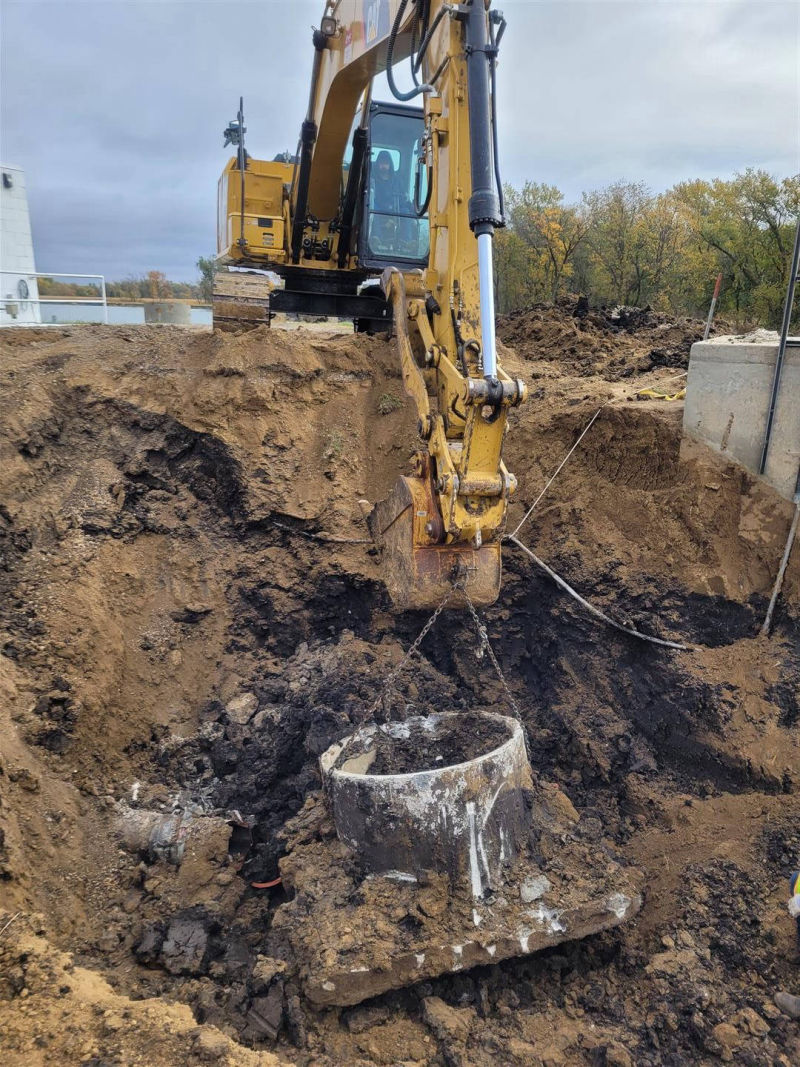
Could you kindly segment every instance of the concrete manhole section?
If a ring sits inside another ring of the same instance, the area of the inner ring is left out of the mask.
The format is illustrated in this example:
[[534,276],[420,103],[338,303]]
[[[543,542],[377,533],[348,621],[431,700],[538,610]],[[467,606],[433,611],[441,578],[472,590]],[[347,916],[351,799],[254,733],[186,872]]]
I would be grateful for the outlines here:
[[317,1004],[346,1005],[427,978],[520,955],[613,926],[635,913],[641,904],[637,875],[581,837],[578,815],[557,787],[533,779],[520,724],[490,711],[467,714],[444,713],[366,727],[333,746],[320,758],[325,796],[287,827],[288,854],[280,864],[285,883],[294,898],[276,913],[273,930],[284,935],[306,995]]
[[466,881],[474,898],[481,898],[502,882],[503,870],[524,848],[530,822],[525,793],[530,793],[532,781],[522,730],[518,722],[496,715],[470,715],[442,714],[371,726],[329,749],[321,759],[324,781],[331,803],[338,836],[358,854],[367,870],[392,878],[415,881],[428,870],[446,874],[453,882]]

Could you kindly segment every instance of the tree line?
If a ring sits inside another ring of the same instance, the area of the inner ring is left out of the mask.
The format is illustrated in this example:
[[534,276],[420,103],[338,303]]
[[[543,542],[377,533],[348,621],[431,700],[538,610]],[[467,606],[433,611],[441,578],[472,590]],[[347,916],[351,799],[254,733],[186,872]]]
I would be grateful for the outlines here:
[[592,305],[617,304],[653,307],[674,314],[705,315],[718,273],[723,275],[718,311],[734,318],[739,325],[754,324],[775,328],[780,323],[789,272],[797,216],[800,212],[800,175],[778,180],[762,170],[749,169],[729,180],[680,182],[665,193],[653,194],[644,183],[620,181],[582,196],[578,204],[568,204],[558,187],[531,182],[504,190],[507,227],[495,235],[496,305],[501,314],[570,294],[586,295]]
[[[152,270],[138,277],[132,276],[122,281],[106,281],[106,293],[108,298],[135,301],[146,299],[162,300],[167,299],[181,299],[200,300],[205,298],[200,283],[196,284],[169,280],[163,272]],[[57,280],[57,278],[39,277],[38,282],[39,293],[43,297],[98,297],[100,290],[99,282],[82,284]]]
[[[529,181],[519,189],[506,185],[504,192],[507,227],[497,232],[495,240],[495,294],[498,313],[507,313],[539,302],[552,302],[568,294],[585,295],[593,305],[649,305],[666,313],[705,316],[718,273],[723,275],[718,311],[741,325],[779,326],[790,268],[796,220],[800,210],[800,175],[778,180],[763,170],[749,169],[728,179],[686,181],[655,195],[644,183],[620,181],[583,195],[578,203],[568,204],[558,187]],[[210,302],[215,260],[200,256],[198,283],[172,282],[160,270],[105,284],[108,297],[130,300],[182,298]],[[99,288],[40,277],[38,286],[42,296],[95,296]]]

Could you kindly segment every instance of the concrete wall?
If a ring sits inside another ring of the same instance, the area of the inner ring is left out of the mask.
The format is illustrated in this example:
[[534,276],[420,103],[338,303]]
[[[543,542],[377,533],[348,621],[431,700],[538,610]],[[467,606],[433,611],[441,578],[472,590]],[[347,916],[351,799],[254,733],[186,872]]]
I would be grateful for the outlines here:
[[38,323],[40,319],[38,292],[24,170],[0,163],[0,270],[7,273],[0,274],[0,324],[25,324]]
[[156,301],[144,303],[144,322],[150,324],[155,323],[185,325],[189,325],[191,321],[191,305],[180,301]]
[[[746,337],[724,336],[695,343],[691,350],[683,424],[684,432],[758,474],[778,347],[777,333],[760,330]],[[765,477],[784,497],[793,498],[800,459],[800,346],[787,345]]]

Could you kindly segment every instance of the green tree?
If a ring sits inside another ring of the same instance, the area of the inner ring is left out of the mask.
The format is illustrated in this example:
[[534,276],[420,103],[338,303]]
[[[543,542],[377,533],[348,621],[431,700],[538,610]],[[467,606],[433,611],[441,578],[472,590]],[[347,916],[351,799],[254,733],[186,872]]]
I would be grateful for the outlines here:
[[603,189],[584,194],[583,204],[588,222],[587,240],[595,296],[602,302],[622,304],[638,304],[642,301],[646,271],[646,247],[647,237],[645,217],[652,204],[652,195],[644,184],[619,181]]
[[681,182],[674,190],[676,200],[689,231],[698,244],[698,251],[706,252],[717,270],[723,272],[723,285],[720,309],[732,311],[740,320],[757,321],[765,325],[777,326],[780,320],[789,272],[795,221],[800,207],[800,175],[779,181],[762,170],[749,169],[730,180]]
[[201,257],[197,261],[196,265],[200,273],[199,291],[201,299],[207,303],[211,302],[213,294],[214,276],[216,266],[214,258]]

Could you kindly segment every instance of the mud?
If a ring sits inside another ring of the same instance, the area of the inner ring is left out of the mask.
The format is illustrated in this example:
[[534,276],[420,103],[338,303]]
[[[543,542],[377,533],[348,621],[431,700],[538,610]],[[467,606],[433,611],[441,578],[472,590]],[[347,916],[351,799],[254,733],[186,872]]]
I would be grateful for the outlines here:
[[[505,551],[502,597],[485,614],[489,635],[524,716],[535,774],[588,855],[616,854],[643,871],[645,901],[638,918],[617,929],[520,959],[429,979],[349,1009],[315,1009],[302,994],[280,920],[300,848],[317,892],[336,900],[340,877],[359,879],[353,857],[331,839],[320,851],[318,756],[358,725],[425,619],[392,615],[357,500],[384,496],[415,446],[415,415],[384,398],[403,396],[393,348],[381,340],[259,330],[241,336],[165,327],[3,331],[0,642],[0,1047],[8,1064],[102,1062],[292,1064],[672,1064],[712,1062],[791,1064],[799,1059],[797,1027],[771,1004],[776,989],[799,992],[795,934],[785,907],[785,876],[799,866],[797,696],[800,691],[800,561],[791,560],[771,639],[757,636],[790,521],[790,507],[746,473],[697,447],[680,449],[680,404],[637,400],[637,389],[665,384],[676,371],[650,354],[688,337],[683,323],[587,323],[565,308],[534,310],[567,340],[525,349],[529,329],[518,323],[519,356],[503,351],[505,368],[529,381],[532,400],[511,418],[506,461],[521,481],[510,519],[520,518],[595,411],[596,423],[523,529],[522,538],[577,589],[618,620],[695,646],[675,654],[601,627],[511,549]],[[488,705],[505,711],[504,698],[468,618],[446,613],[399,676],[381,714],[395,719]],[[174,862],[152,850],[124,847],[114,827],[126,809],[216,827]],[[441,893],[431,884],[425,912],[372,910],[369,922],[411,934],[416,919],[436,932]],[[320,935],[339,945],[362,935],[338,910]]]
[[[478,715],[468,713],[460,717],[458,730],[440,726],[433,738],[429,731],[413,727],[409,736],[388,736],[380,731],[370,743],[369,747],[374,756],[369,763],[369,773],[377,775],[405,774],[450,766],[474,759],[497,748],[508,739],[508,733],[502,725]],[[335,765],[342,767],[345,762],[363,751],[364,745],[355,740],[343,750]]]
[[[556,362],[562,371],[583,376],[600,375],[610,382],[633,377],[660,367],[687,369],[691,344],[702,339],[705,325],[703,321],[687,318],[676,319],[653,310],[625,306],[590,308],[584,298],[566,296],[557,304],[535,304],[505,316],[498,321],[498,335],[524,359]],[[724,332],[718,320],[713,332]]]

